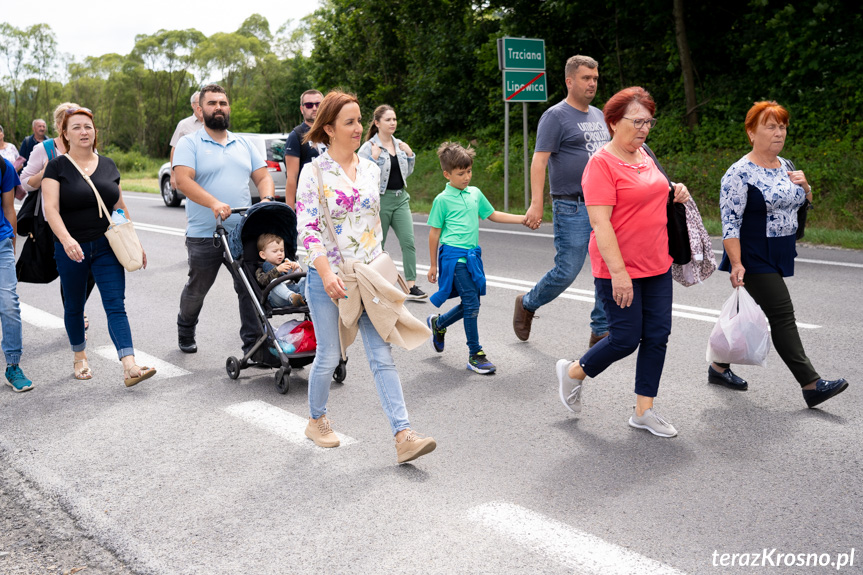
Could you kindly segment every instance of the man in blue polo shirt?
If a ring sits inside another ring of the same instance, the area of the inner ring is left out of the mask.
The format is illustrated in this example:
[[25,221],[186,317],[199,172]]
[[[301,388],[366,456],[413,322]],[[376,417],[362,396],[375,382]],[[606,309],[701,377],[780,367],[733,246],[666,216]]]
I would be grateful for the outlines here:
[[[231,208],[251,206],[248,179],[252,178],[264,202],[274,200],[274,184],[264,160],[254,146],[230,132],[230,108],[224,88],[212,83],[201,89],[199,102],[203,112],[204,128],[183,137],[176,146],[173,159],[173,168],[179,190],[187,197],[186,208],[187,223],[186,242],[189,265],[189,278],[182,292],[178,317],[178,342],[180,350],[186,353],[196,353],[195,330],[206,294],[213,284],[222,265],[227,265],[222,247],[213,243],[217,217],[221,217],[227,230],[233,229],[239,221],[240,215],[231,215]],[[242,283],[234,280],[234,288],[238,295],[241,323],[240,333],[244,353],[253,347],[260,334],[260,328],[252,300]]]
[[23,332],[17,290],[17,280],[15,258],[15,237],[17,230],[17,218],[14,206],[14,195],[16,186],[20,185],[20,181],[12,164],[0,156],[0,162],[3,162],[0,178],[0,196],[2,196],[2,210],[3,214],[0,218],[0,322],[2,322],[2,350],[5,356],[7,367],[5,374],[8,384],[16,393],[32,389],[33,384],[23,373],[18,364],[22,353]]

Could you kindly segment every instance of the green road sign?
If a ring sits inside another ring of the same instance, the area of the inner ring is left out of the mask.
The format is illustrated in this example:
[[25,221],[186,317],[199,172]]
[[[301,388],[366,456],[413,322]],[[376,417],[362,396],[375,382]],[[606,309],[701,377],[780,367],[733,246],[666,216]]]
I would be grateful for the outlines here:
[[504,37],[498,39],[499,66],[501,70],[542,70],[546,69],[544,40],[523,38]]
[[547,101],[547,88],[546,75],[544,71],[519,71],[503,70],[503,97],[505,101],[512,102],[543,102]]

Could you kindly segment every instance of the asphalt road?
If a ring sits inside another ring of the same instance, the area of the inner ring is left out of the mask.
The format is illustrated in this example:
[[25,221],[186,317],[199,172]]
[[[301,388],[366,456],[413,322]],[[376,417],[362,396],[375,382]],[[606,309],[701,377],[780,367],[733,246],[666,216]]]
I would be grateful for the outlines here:
[[[863,572],[861,369],[855,362],[863,344],[863,252],[800,246],[795,276],[789,282],[805,348],[824,378],[847,377],[852,387],[817,410],[808,410],[789,371],[772,350],[766,368],[742,366],[734,370],[751,382],[749,392],[735,392],[706,384],[705,344],[719,310],[732,288],[722,272],[692,289],[675,285],[675,317],[656,408],[680,430],[676,439],[662,439],[629,427],[635,357],[626,358],[586,385],[584,412],[571,415],[559,402],[553,364],[561,357],[575,358],[586,348],[593,279],[586,267],[566,295],[539,310],[530,341],[518,342],[511,329],[513,300],[550,269],[554,254],[549,223],[535,233],[522,227],[484,224],[480,236],[489,287],[480,312],[480,340],[499,371],[492,377],[469,373],[463,329],[451,327],[443,355],[427,347],[395,353],[414,430],[437,438],[436,452],[401,467],[359,342],[350,349],[347,381],[332,385],[329,408],[335,430],[346,437],[341,448],[323,451],[301,436],[307,411],[307,370],[295,370],[288,395],[275,392],[272,370],[246,370],[236,382],[226,377],[225,359],[239,353],[237,300],[225,270],[207,298],[198,330],[199,353],[185,356],[176,347],[176,313],[186,271],[183,210],[165,208],[157,196],[130,193],[127,200],[149,258],[149,269],[127,275],[126,302],[139,359],[157,364],[159,376],[126,390],[96,292],[88,305],[92,381],[74,381],[58,284],[18,286],[25,322],[23,368],[37,386],[26,394],[0,393],[0,492],[0,531],[0,573],[62,573],[87,564],[84,574],[469,573],[783,573]],[[428,262],[427,227],[418,215],[415,229],[422,276]],[[411,310],[421,319],[436,310],[430,303],[410,303]],[[399,259],[398,243],[392,237],[388,249]]]

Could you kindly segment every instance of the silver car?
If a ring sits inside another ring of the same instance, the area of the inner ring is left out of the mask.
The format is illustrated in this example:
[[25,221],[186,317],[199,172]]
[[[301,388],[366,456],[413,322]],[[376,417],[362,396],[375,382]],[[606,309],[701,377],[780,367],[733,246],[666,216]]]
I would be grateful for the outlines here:
[[[289,134],[283,133],[267,134],[235,133],[235,135],[243,137],[256,147],[261,155],[266,161],[267,168],[275,183],[275,195],[277,200],[284,202],[285,198],[286,170],[284,160],[284,153],[286,141]],[[178,190],[172,188],[170,183],[171,163],[164,163],[159,170],[159,179],[162,198],[166,206],[173,207],[179,206],[185,196]],[[250,177],[249,188],[253,204],[259,201],[259,192]]]

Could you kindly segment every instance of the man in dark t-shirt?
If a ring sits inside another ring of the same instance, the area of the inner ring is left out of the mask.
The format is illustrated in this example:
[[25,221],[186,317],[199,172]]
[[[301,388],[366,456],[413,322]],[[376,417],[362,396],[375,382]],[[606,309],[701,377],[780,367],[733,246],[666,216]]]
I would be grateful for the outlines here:
[[[513,328],[518,339],[525,341],[529,338],[533,317],[537,309],[555,299],[571,285],[582,268],[587,255],[591,229],[581,184],[583,170],[591,156],[610,140],[602,112],[590,104],[596,93],[598,77],[598,63],[588,56],[575,55],[567,61],[565,69],[567,96],[564,100],[548,109],[541,117],[537,130],[536,144],[531,166],[532,201],[525,217],[525,225],[534,229],[542,222],[545,173],[548,167],[550,193],[553,204],[553,221],[555,253],[554,265],[529,292],[516,296],[513,319]],[[607,335],[608,325],[600,298],[596,297],[591,319],[590,347]]]
[[301,96],[301,103],[300,110],[304,120],[300,125],[296,126],[287,139],[285,150],[286,182],[286,203],[294,209],[295,205],[298,179],[303,166],[327,149],[325,145],[321,144],[302,143],[303,137],[311,128],[317,115],[320,104],[324,98],[320,91],[312,89],[304,92]]
[[46,138],[47,125],[44,119],[35,119],[32,123],[33,134],[29,135],[23,140],[19,150],[19,155],[25,159],[25,166],[32,151],[38,143],[44,142]]

